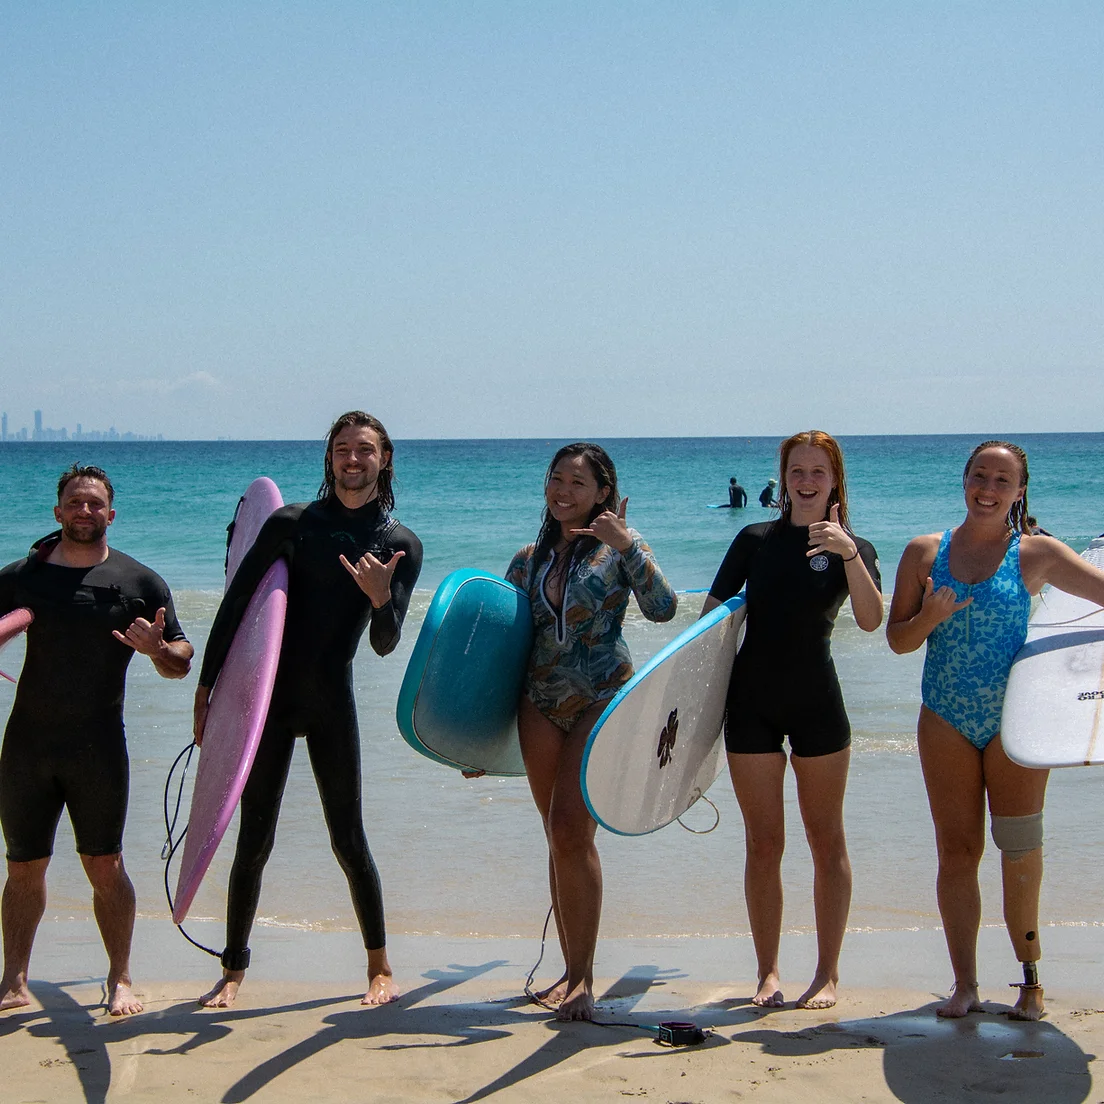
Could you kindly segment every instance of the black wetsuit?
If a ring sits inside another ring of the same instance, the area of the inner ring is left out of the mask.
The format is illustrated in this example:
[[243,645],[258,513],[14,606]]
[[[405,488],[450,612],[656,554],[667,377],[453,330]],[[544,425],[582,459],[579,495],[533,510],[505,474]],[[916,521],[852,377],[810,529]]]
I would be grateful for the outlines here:
[[745,489],[737,483],[730,483],[728,492],[730,508],[742,508],[746,507],[747,501],[747,495]]
[[[266,726],[241,801],[241,819],[228,896],[227,943],[222,963],[229,969],[244,969],[248,963],[248,938],[256,912],[264,866],[270,854],[296,736],[305,736],[335,855],[347,878],[366,948],[377,949],[385,945],[384,913],[379,877],[366,840],[361,810],[360,744],[352,681],[352,662],[366,624],[372,649],[382,657],[394,649],[421,564],[422,544],[412,532],[381,512],[375,500],[356,510],[346,509],[335,496],[321,502],[282,507],[267,521],[238,570],[216,616],[200,671],[200,684],[212,687],[245,609],[265,571],[282,555],[289,563],[289,594],[282,650]],[[391,580],[391,602],[377,610],[340,562],[342,553],[353,564],[368,551],[385,563],[399,550],[405,552]]]
[[50,857],[61,810],[67,806],[80,855],[95,856],[120,853],[128,798],[129,768],[123,721],[125,675],[135,650],[114,638],[112,630],[123,632],[140,616],[152,622],[159,608],[165,607],[165,641],[184,640],[167,585],[156,573],[125,554],[110,548],[106,561],[91,567],[68,567],[44,562],[58,542],[56,536],[39,541],[26,559],[12,563],[0,571],[0,616],[23,606],[35,613],[27,634],[26,656],[0,754],[0,816],[10,861],[25,862]]
[[[746,582],[747,628],[745,640],[735,659],[729,690],[725,732],[728,751],[743,753],[780,752],[785,734],[795,755],[816,756],[841,750],[850,743],[850,729],[830,650],[830,639],[836,616],[849,592],[843,559],[834,553],[809,557],[809,529],[778,521],[748,525],[735,537],[710,589],[711,596],[723,602],[737,594]],[[877,555],[871,543],[854,536],[858,552],[879,590],[881,585]]]

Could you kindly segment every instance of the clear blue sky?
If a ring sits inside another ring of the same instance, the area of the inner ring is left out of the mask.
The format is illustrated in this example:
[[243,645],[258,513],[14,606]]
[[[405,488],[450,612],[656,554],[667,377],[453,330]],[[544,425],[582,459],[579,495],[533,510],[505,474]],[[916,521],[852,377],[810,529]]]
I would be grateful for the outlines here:
[[814,424],[838,433],[1093,430],[1104,429],[1104,152],[1104,5],[1087,2],[730,2],[385,2],[22,2],[0,8],[0,405],[17,428],[42,407],[47,426],[117,427],[175,437],[318,437],[334,414],[354,405],[379,413],[395,436],[778,435]]

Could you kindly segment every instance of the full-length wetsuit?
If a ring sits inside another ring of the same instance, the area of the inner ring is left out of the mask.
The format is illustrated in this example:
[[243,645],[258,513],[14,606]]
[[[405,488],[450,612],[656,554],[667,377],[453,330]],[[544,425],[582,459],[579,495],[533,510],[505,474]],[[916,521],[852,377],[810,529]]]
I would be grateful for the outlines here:
[[[248,967],[248,939],[258,903],[263,869],[273,846],[278,815],[296,736],[305,736],[335,855],[347,878],[367,950],[385,946],[384,915],[379,877],[365,837],[361,809],[360,741],[352,684],[352,662],[366,624],[372,649],[382,657],[395,648],[422,559],[422,544],[412,532],[389,517],[374,500],[357,509],[348,509],[333,495],[324,501],[282,507],[266,522],[231,583],[213,624],[200,675],[201,686],[212,687],[250,598],[270,565],[283,555],[289,564],[288,603],[281,655],[266,725],[242,799],[239,834],[228,894],[227,945],[221,963],[231,971]],[[385,563],[399,550],[405,553],[391,579],[391,601],[377,610],[339,560],[342,554],[352,563],[369,552]]]
[[123,720],[125,677],[135,649],[114,638],[112,630],[124,632],[139,616],[153,622],[160,607],[165,609],[164,640],[169,643],[186,639],[175,613],[169,588],[156,573],[122,552],[109,548],[106,560],[91,567],[71,567],[45,562],[61,539],[55,534],[37,543],[29,556],[0,570],[0,616],[23,606],[35,613],[27,634],[26,656],[0,754],[0,814],[10,862],[28,862],[50,857],[61,810],[67,806],[80,855],[103,856],[121,853],[128,796],[129,767]]
[[[825,755],[841,750],[850,743],[850,729],[830,650],[830,639],[836,617],[849,592],[843,559],[833,552],[809,557],[809,529],[780,520],[747,526],[735,537],[710,589],[710,595],[721,603],[736,595],[746,582],[747,627],[745,640],[735,659],[729,690],[726,720],[726,748],[732,752],[756,753],[782,751],[783,736],[788,734],[792,751],[799,756]],[[868,541],[852,535],[858,552],[878,589],[881,584],[876,551]]]

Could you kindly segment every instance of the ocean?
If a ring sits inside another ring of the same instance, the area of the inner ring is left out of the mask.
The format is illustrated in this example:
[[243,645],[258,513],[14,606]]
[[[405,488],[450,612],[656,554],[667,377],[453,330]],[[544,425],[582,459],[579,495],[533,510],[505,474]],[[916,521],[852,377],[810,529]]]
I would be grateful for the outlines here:
[[[405,665],[432,591],[449,571],[464,566],[502,572],[516,548],[533,539],[540,524],[542,473],[561,440],[398,440],[395,451],[397,516],[423,539],[426,561],[399,649],[382,661],[364,644],[354,670],[363,744],[365,824],[384,883],[389,932],[536,938],[547,907],[544,840],[524,779],[465,779],[409,751],[394,726],[394,706]],[[155,568],[171,585],[181,621],[200,654],[221,593],[226,527],[241,491],[258,474],[273,477],[288,502],[313,498],[321,478],[324,441],[0,444],[0,494],[8,512],[0,537],[0,564],[14,560],[50,528],[58,473],[72,461],[102,465],[114,480],[117,512],[110,543]],[[914,744],[922,654],[894,656],[880,633],[861,633],[844,607],[832,644],[855,734],[846,815],[855,882],[850,927],[868,930],[936,928],[934,840]],[[706,589],[738,528],[771,515],[757,505],[757,495],[778,465],[776,437],[603,439],[617,466],[629,522],[644,535],[669,579],[681,592]],[[697,836],[676,825],[635,840],[599,833],[605,876],[602,934],[609,936],[723,936],[748,932],[742,893],[743,831],[730,785],[723,775],[709,793],[721,813],[717,830]],[[879,551],[887,603],[898,559],[910,536],[956,525],[962,518],[961,469],[980,436],[870,436],[843,438],[852,523]],[[131,803],[124,853],[144,917],[165,917],[163,791],[169,765],[189,740],[194,678],[168,683],[138,656],[129,675],[126,722],[132,764]],[[356,926],[344,880],[333,862],[306,754],[297,750],[261,902],[255,946],[265,927],[352,931]],[[1053,772],[1047,806],[1043,916],[1048,923],[1097,925],[1104,922],[1101,881],[1083,856],[1104,842],[1097,772],[1082,769]],[[1031,459],[1030,510],[1048,530],[1080,551],[1104,526],[1104,472],[1098,462],[1104,435],[1016,435]],[[812,931],[811,870],[790,778],[787,795],[791,842],[784,864],[787,931]],[[50,876],[48,918],[89,917],[89,896],[64,819]],[[673,623],[655,627],[631,611],[625,632],[638,665],[696,618],[704,595],[688,592]],[[217,855],[191,913],[196,918],[222,917],[233,834]],[[983,865],[984,923],[1001,923],[997,857],[989,852]],[[747,489],[751,505],[744,510],[708,509],[725,500],[731,475]],[[709,828],[713,812],[700,803],[684,818],[690,828]],[[18,642],[0,656],[0,667],[14,674],[21,660]],[[14,688],[0,683],[0,716],[10,707]]]

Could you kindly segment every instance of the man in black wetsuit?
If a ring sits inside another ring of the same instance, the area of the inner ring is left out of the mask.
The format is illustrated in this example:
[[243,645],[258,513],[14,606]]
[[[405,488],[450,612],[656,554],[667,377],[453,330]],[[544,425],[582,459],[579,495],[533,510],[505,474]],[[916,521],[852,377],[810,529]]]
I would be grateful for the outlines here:
[[728,504],[730,508],[742,508],[746,507],[747,501],[747,495],[745,489],[740,485],[734,476],[730,480],[728,492],[729,502]]
[[7,848],[8,875],[2,898],[4,969],[0,990],[0,1010],[29,1005],[27,975],[34,937],[46,905],[46,873],[62,808],[68,808],[82,865],[93,888],[94,914],[109,957],[106,1008],[114,1016],[143,1010],[133,992],[129,958],[135,915],[135,893],[120,855],[128,794],[128,759],[122,719],[126,670],[135,651],[148,655],[161,676],[180,679],[188,673],[193,650],[178,623],[169,590],[159,575],[107,544],[106,530],[114,518],[112,483],[100,468],[73,466],[60,476],[55,517],[62,529],[36,543],[29,556],[0,570],[0,615],[25,606],[35,615],[27,634],[26,656],[0,754],[0,815]]
[[288,602],[281,654],[268,718],[242,799],[238,841],[228,889],[227,944],[221,957],[223,977],[199,1002],[214,1008],[232,1005],[250,961],[248,940],[258,903],[263,870],[274,843],[277,818],[296,737],[304,736],[329,829],[332,848],[347,879],[368,956],[368,990],[361,1003],[378,1006],[399,996],[387,958],[381,885],[362,825],[359,733],[352,684],[352,661],[366,625],[373,650],[383,657],[395,648],[422,559],[422,544],[411,531],[390,518],[393,445],[380,421],[356,410],[340,417],[331,428],[325,459],[325,476],[316,502],[282,507],[267,521],[237,571],[216,616],[205,652],[195,699],[195,736],[201,744],[210,693],[249,600],[269,566],[283,555],[289,564]]

